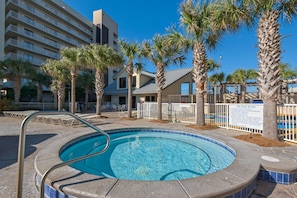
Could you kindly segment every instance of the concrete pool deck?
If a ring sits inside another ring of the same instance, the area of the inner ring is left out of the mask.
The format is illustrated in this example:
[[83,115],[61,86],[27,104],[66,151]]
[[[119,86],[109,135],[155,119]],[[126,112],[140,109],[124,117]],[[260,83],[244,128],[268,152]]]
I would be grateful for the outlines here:
[[[26,145],[23,190],[23,197],[38,197],[39,195],[35,186],[35,175],[34,160],[36,156],[42,149],[47,147],[53,143],[65,137],[74,135],[83,131],[87,133],[92,131],[91,129],[84,127],[66,127],[59,125],[37,123],[35,122],[30,122],[27,128],[27,141]],[[15,197],[17,170],[17,156],[18,138],[20,130],[21,120],[13,118],[4,117],[0,117],[0,197]],[[238,142],[246,145],[260,156],[269,156],[281,159],[279,163],[263,161],[264,167],[269,168],[278,168],[279,171],[296,171],[297,151],[297,146],[265,148],[254,145],[237,140]],[[118,114],[108,113],[102,113],[109,118],[99,120],[96,126],[105,130],[124,127],[150,127],[163,128],[184,131],[194,131],[186,126],[186,124],[178,123],[169,123],[163,124],[151,122],[148,120],[137,120],[129,121],[119,119]],[[258,186],[251,197],[253,198],[266,197],[296,197],[297,185],[293,184],[289,185],[283,185],[262,181],[258,181]],[[241,134],[243,132],[221,129],[215,129],[217,130],[203,131],[196,130],[195,133],[207,136],[215,137],[216,139],[220,139],[220,137],[230,137]]]

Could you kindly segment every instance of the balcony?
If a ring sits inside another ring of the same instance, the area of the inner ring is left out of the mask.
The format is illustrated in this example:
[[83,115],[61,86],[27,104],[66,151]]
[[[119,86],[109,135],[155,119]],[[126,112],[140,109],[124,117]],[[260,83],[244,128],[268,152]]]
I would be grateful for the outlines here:
[[6,18],[7,22],[10,18],[23,22],[25,24],[29,25],[35,29],[45,32],[51,35],[56,38],[65,42],[66,41],[71,45],[77,46],[81,45],[76,41],[75,41],[72,39],[69,40],[65,35],[51,29],[50,29],[43,25],[35,21],[33,21],[29,19],[24,16],[19,14],[16,12],[11,10],[6,16]]
[[58,52],[56,52],[50,51],[40,47],[33,45],[29,45],[28,43],[14,39],[10,38],[5,43],[5,48],[11,46],[13,47],[22,49],[28,51],[32,53],[40,54],[40,55],[55,59],[59,59],[60,57]]
[[[56,9],[52,6],[47,3],[43,2],[45,1],[36,0],[32,0],[33,2],[46,10],[52,13],[52,15],[57,16],[73,26],[78,28],[79,29],[89,35],[92,35],[92,31],[91,31],[84,27],[80,24],[72,20],[72,19],[65,15],[61,12]],[[18,0],[14,0],[12,1],[16,1]],[[90,23],[91,25],[91,22]]]
[[21,35],[28,38],[32,39],[36,41],[56,48],[56,49],[60,49],[61,47],[62,46],[58,43],[43,37],[37,34],[26,30],[15,25],[10,24],[6,29],[6,34],[10,32],[13,32],[19,35]]
[[[47,22],[55,27],[57,27],[64,31],[69,33],[86,42],[89,43],[91,42],[90,39],[89,39],[82,35],[72,29],[69,28],[65,25],[52,18],[52,17],[41,12],[35,9],[22,1],[14,0],[9,0],[8,3],[10,2],[32,14],[35,18],[36,16],[43,20],[47,21]],[[57,15],[58,14],[52,13],[55,15]]]
[[45,60],[38,58],[36,58],[30,59],[19,54],[13,53],[11,52],[7,54],[4,58],[4,60],[9,59],[9,58],[12,59],[19,59],[24,61],[28,61],[32,64],[34,65],[41,66],[45,61]]

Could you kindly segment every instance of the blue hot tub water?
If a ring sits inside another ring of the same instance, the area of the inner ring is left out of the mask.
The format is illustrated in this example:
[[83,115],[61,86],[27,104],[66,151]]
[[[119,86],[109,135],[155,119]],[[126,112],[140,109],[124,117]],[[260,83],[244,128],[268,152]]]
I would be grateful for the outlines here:
[[[160,130],[144,129],[138,129],[132,130],[130,129],[126,131],[116,132],[110,134],[111,140],[111,144],[108,150],[104,153],[98,156],[73,164],[72,167],[84,172],[101,176],[129,180],[152,180],[156,181],[163,180],[171,180],[192,178],[215,172],[225,168],[231,164],[235,158],[235,152],[227,146],[214,140],[201,136],[180,132],[176,132]],[[103,136],[93,135],[93,136],[82,139],[65,147],[61,152],[60,156],[63,161],[65,161],[84,155],[96,152],[103,149],[106,140]]]

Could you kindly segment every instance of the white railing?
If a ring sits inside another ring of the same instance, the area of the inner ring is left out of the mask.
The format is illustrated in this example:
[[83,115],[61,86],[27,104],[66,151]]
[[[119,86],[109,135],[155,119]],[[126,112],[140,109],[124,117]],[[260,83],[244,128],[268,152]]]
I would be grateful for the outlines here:
[[[206,124],[213,123],[219,127],[222,128],[237,130],[253,133],[262,133],[263,127],[263,104],[253,104],[249,103],[245,104],[232,104],[218,103],[216,104],[205,104],[204,108]],[[277,107],[277,120],[279,137],[287,141],[293,142],[297,143],[297,104],[279,104]],[[174,122],[195,123],[196,113],[196,103],[162,103],[162,119],[169,120]],[[148,102],[144,103],[138,103],[137,110],[137,118],[157,119],[158,111],[156,102]]]

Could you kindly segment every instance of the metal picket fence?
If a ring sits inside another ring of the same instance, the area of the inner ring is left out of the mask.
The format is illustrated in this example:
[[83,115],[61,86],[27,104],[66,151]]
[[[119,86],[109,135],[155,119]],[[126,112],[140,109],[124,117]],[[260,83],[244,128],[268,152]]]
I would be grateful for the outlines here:
[[[205,104],[204,108],[206,124],[214,124],[221,128],[237,130],[253,133],[262,133],[263,125],[263,104],[253,104],[249,103],[245,104],[234,104],[218,103],[216,104]],[[297,104],[279,104],[277,107],[277,118],[279,137],[287,141],[297,143]],[[162,103],[162,119],[177,122],[191,123],[194,124],[196,119],[196,103]],[[157,119],[158,111],[156,102],[148,102],[144,103],[139,103],[137,107],[137,118]]]

